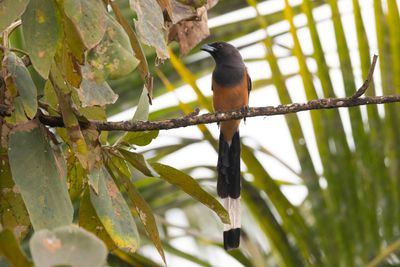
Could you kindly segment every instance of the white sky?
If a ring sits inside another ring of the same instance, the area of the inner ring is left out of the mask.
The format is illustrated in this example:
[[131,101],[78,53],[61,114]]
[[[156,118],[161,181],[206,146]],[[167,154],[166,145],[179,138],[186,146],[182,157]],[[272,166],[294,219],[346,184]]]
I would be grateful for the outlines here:
[[[264,117],[248,118],[246,124],[240,126],[240,133],[245,143],[253,144],[254,140],[280,158],[297,172],[301,169],[283,116]],[[202,143],[189,146],[165,158],[162,162],[179,169],[194,165],[207,164],[212,165],[217,163],[217,156],[213,149],[206,143]],[[343,82],[338,68],[339,64],[333,27],[330,19],[318,24],[318,29],[321,34],[323,48],[326,53],[327,62],[332,68],[331,75],[338,96],[344,96]],[[350,50],[358,86],[362,84],[362,78],[359,69],[359,60],[357,52],[357,43],[353,17],[351,0],[340,0],[339,6]],[[151,112],[177,103],[177,97],[182,101],[187,102],[195,100],[196,96],[188,85],[176,89],[175,94],[168,93],[154,99]],[[311,123],[309,112],[303,112],[298,114],[313,161],[318,173],[322,173],[322,167],[317,150]],[[267,106],[280,104],[277,93],[274,87],[270,86],[252,92],[250,96],[250,106]],[[371,53],[377,53],[372,0],[361,0],[361,4],[363,17],[364,21],[371,47]],[[257,155],[273,178],[295,182],[299,182],[298,178],[275,160],[266,156]],[[155,147],[164,145],[172,140],[173,136],[194,137],[202,137],[196,126],[159,132],[160,136],[150,146]],[[250,6],[209,20],[210,29],[228,22],[244,20],[255,16],[255,12]],[[283,186],[281,188],[286,197],[295,205],[301,204],[307,193],[306,187],[301,186]],[[295,76],[286,82],[290,94],[295,102],[305,102],[306,98],[302,86],[301,78]],[[253,80],[270,77],[271,74],[267,63],[246,63]],[[221,251],[213,251],[213,266],[234,266],[242,266]],[[284,8],[284,0],[269,0],[258,5],[262,14],[272,13]],[[173,242],[173,246],[196,255],[197,250],[190,238],[180,238]],[[264,56],[264,49],[262,45],[255,45],[240,51],[244,59]],[[307,30],[303,29],[297,32],[304,52],[308,54],[312,53],[312,44]],[[176,209],[167,214],[167,220],[174,224],[188,226],[185,218],[181,211]],[[265,37],[265,31],[257,31],[247,36],[233,41],[233,45],[242,45]],[[283,74],[295,72],[298,68],[297,61],[292,57],[279,62]],[[205,95],[211,95],[211,75],[206,75],[196,82]],[[330,17],[330,10],[327,6],[314,9],[314,16],[317,21],[323,20]],[[289,27],[287,21],[268,27],[268,34],[274,34],[286,31]],[[346,109],[341,109],[340,113],[344,122],[350,144],[352,144],[350,123]],[[198,265],[182,261],[168,254],[168,266],[198,266]],[[135,109],[130,109],[109,119],[112,120],[126,120],[132,117]],[[292,47],[292,41],[289,33],[277,38],[277,42]],[[147,247],[141,251],[158,261],[160,257],[155,255],[153,248]],[[299,26],[307,23],[304,15],[295,16],[295,24]],[[207,125],[213,134],[217,138],[219,134],[217,124]],[[274,50],[277,55],[283,55],[286,51],[279,47]],[[309,61],[309,67],[313,72],[316,68],[314,62]],[[201,52],[191,57],[204,57],[209,55]],[[379,71],[376,70],[374,78],[379,85]],[[291,5],[302,3],[298,0],[292,0]],[[321,86],[316,81],[317,91]],[[177,235],[181,234],[180,230],[175,230]],[[201,177],[203,173],[195,173]]]

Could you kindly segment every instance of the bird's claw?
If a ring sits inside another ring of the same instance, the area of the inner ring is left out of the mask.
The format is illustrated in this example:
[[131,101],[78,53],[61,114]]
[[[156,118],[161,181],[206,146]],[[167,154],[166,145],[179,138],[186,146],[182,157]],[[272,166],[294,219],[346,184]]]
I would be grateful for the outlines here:
[[243,119],[245,123],[246,121],[247,115],[249,111],[249,107],[250,106],[247,105],[243,106],[241,110],[242,112],[243,114],[244,112],[244,116]]

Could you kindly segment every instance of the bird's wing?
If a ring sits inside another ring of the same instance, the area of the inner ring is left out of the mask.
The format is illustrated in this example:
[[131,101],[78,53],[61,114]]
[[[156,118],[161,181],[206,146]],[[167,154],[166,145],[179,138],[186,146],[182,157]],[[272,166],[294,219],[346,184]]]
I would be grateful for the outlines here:
[[247,71],[248,86],[248,94],[250,94],[250,92],[252,89],[252,81],[250,76]]

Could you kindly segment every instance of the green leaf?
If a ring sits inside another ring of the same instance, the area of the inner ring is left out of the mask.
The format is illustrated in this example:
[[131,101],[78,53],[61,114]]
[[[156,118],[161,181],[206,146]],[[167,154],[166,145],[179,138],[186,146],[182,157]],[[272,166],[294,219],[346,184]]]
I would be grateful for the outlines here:
[[13,53],[11,52],[4,58],[6,68],[15,84],[22,101],[23,106],[26,114],[29,118],[33,118],[36,114],[38,106],[37,103],[37,89],[34,83],[28,70],[25,66],[22,60]]
[[81,108],[79,109],[79,113],[86,118],[91,120],[106,121],[107,119],[107,117],[105,109],[102,107],[84,107],[86,108]]
[[3,228],[7,228],[12,230],[17,239],[20,240],[24,238],[29,231],[30,223],[29,216],[21,196],[19,190],[12,179],[9,163],[6,155],[0,155],[2,159],[0,161],[0,223]]
[[[134,144],[134,142],[138,142],[137,145],[143,146],[149,144],[153,139],[157,137],[158,131],[156,135],[154,130],[150,132],[126,132],[117,140],[115,144],[119,144],[122,141],[126,142],[130,144]],[[150,100],[149,97],[149,92],[145,84],[144,86],[136,109],[132,121],[144,121],[148,120]],[[139,139],[143,138],[143,140]]]
[[92,77],[92,80],[103,81],[106,79],[116,79],[124,76],[133,71],[139,62],[135,57],[130,43],[129,38],[119,23],[115,21],[116,20],[107,14],[107,27],[105,35],[99,44],[88,52],[87,59],[92,68],[91,72],[87,74]]
[[67,190],[65,165],[63,157],[57,157],[45,136],[43,131],[38,125],[35,120],[19,125],[13,129],[10,135],[9,146],[9,157],[11,170],[14,181],[20,191],[31,219],[32,224],[35,230],[39,230],[45,228],[51,229],[60,226],[70,224],[73,218],[73,208]]
[[91,170],[91,171],[88,175],[89,180],[88,182],[90,186],[97,195],[99,192],[99,184],[100,176],[101,176],[103,172],[102,168],[95,168]]
[[148,89],[144,86],[138,103],[137,108],[134,115],[132,119],[134,121],[136,120],[145,121],[148,119],[149,109],[149,100],[148,96],[149,94]]
[[26,7],[29,2],[29,0],[4,0],[0,2],[0,32],[2,32],[13,22],[18,18],[22,15],[21,14],[25,11]]
[[118,247],[129,252],[134,252],[138,248],[139,242],[139,237],[136,226],[129,208],[124,199],[107,170],[103,167],[101,170],[98,185],[98,195],[92,189],[90,192],[90,199],[97,214],[104,227],[111,238]]
[[123,139],[123,141],[131,145],[145,146],[151,143],[153,139],[157,138],[159,132],[158,130],[156,131],[134,132],[130,132],[125,135]]
[[48,78],[51,65],[58,46],[61,40],[60,27],[60,16],[58,11],[55,7],[55,2],[46,0],[30,0],[28,7],[22,17],[22,23],[23,33],[26,45],[26,48],[29,54],[32,64],[37,71],[44,79]]
[[18,96],[13,100],[14,110],[10,118],[7,118],[9,123],[15,124],[27,122],[28,120],[25,113],[22,98],[19,96]]
[[32,266],[32,264],[28,259],[21,249],[19,245],[17,240],[11,230],[7,229],[6,229],[1,232],[0,233],[0,256],[1,256],[7,259],[8,263],[9,263],[14,267],[28,267]]
[[134,20],[136,29],[142,42],[148,45],[152,46],[156,49],[157,57],[162,60],[168,58],[168,53],[165,35],[164,19],[162,11],[156,0],[138,1],[140,0],[130,0],[131,9],[135,11],[138,18],[138,20]]
[[106,81],[100,82],[99,83],[95,80],[90,77],[90,67],[86,66],[82,68],[83,78],[80,89],[77,90],[78,95],[82,105],[82,107],[99,106],[104,106],[108,104],[113,104],[118,99],[118,95],[114,93],[114,92],[111,88]]
[[84,267],[88,266],[95,267],[101,267],[105,265],[107,254],[107,250],[103,242],[96,237],[95,235],[76,226],[70,225],[57,228],[52,231],[45,229],[35,232],[29,243],[30,249],[35,266],[40,267],[60,266],[61,265],[65,266]]
[[215,198],[201,188],[198,184],[193,178],[186,174],[172,167],[158,163],[151,163],[151,165],[157,173],[159,173],[161,178],[172,184],[176,185],[180,188],[185,192],[211,209],[218,215],[223,223],[229,224],[229,215],[227,211],[223,207]]
[[[44,97],[43,95],[42,101],[43,101],[50,106],[53,110],[54,113],[57,109],[58,111],[58,101],[57,96],[52,85],[50,81],[48,81],[50,80],[46,81],[44,88],[44,93],[43,91]],[[51,115],[53,115],[52,113]]]
[[142,154],[140,154],[122,149],[119,149],[119,151],[130,164],[135,168],[147,176],[158,176],[153,169],[146,160]]
[[122,158],[111,154],[110,153],[108,158],[109,160],[115,168],[117,168],[119,173],[124,176],[127,177],[132,177],[132,174],[125,160],[125,159]]
[[139,61],[138,70],[141,77],[145,85],[151,93],[153,89],[152,77],[149,68],[145,53],[144,52],[136,34],[129,23],[124,17],[121,11],[118,6],[115,2],[111,1],[110,5],[113,11],[117,21],[121,24],[128,36],[130,40],[131,45],[136,57]]
[[97,45],[102,39],[105,33],[107,24],[106,11],[101,0],[64,0],[64,10],[66,15],[75,25],[85,46],[90,49]]

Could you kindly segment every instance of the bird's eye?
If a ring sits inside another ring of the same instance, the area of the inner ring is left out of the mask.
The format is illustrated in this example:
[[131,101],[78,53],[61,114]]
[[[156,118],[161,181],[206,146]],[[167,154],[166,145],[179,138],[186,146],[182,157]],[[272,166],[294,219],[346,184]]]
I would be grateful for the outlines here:
[[219,43],[218,48],[222,48],[223,46],[224,45],[220,44]]

